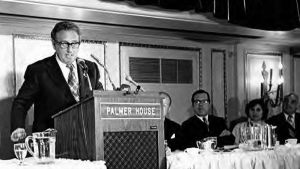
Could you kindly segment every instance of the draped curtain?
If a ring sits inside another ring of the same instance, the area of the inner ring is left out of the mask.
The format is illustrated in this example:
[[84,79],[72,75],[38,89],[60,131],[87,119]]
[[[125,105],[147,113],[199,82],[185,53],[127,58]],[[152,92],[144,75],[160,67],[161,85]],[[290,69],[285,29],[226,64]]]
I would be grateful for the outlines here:
[[252,28],[266,30],[291,30],[296,28],[300,26],[299,21],[299,0],[184,0],[186,1],[178,0],[116,0],[119,1],[129,1],[133,2],[137,5],[151,5],[160,7],[166,9],[175,9],[181,11],[185,11],[192,10],[198,13],[210,12],[213,13],[214,17],[221,19],[226,19],[230,23]]

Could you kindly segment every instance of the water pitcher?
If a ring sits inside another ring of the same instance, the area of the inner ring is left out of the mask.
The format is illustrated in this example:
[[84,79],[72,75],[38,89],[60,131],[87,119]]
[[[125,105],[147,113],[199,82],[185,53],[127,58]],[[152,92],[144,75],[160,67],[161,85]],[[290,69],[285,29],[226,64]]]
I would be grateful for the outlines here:
[[[38,163],[50,163],[54,162],[55,156],[55,148],[56,134],[56,130],[54,129],[48,129],[43,132],[38,132],[32,133],[32,136],[28,136],[25,140],[25,144],[28,151],[35,159],[37,162]],[[32,140],[33,150],[29,145],[29,141]]]

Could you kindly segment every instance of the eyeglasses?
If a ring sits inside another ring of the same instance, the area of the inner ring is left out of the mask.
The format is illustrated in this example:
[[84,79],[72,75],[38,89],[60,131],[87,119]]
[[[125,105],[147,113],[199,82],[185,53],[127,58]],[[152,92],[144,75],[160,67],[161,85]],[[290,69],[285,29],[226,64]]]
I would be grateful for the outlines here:
[[257,108],[255,109],[254,107],[249,109],[252,111],[255,111],[258,112],[263,110],[261,108]]
[[80,44],[80,42],[71,42],[73,43],[65,42],[61,42],[55,41],[55,43],[59,45],[60,48],[65,49],[69,47],[74,48],[72,49],[79,48]]
[[206,99],[204,100],[194,100],[194,104],[206,104],[210,102]]

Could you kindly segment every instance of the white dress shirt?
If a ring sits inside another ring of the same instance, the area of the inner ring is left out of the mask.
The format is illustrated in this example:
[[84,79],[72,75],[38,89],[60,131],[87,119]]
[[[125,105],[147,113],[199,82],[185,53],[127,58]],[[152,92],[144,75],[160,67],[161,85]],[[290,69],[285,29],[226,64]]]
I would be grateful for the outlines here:
[[[67,66],[67,64],[66,64],[61,61],[60,60],[56,54],[56,59],[61,70],[66,81],[67,82],[68,82],[68,78],[70,70]],[[77,69],[77,67],[76,60],[72,63],[74,67],[74,71],[77,72],[78,72]],[[76,79],[77,83],[78,81],[78,73],[75,73]]]
[[203,117],[204,118],[206,118],[207,124],[209,124],[208,117],[208,115],[204,116],[200,116],[196,115],[203,123],[204,121]]
[[[287,121],[288,119],[289,115],[285,113],[284,114]],[[290,115],[292,116],[292,120],[294,123],[295,114]]]

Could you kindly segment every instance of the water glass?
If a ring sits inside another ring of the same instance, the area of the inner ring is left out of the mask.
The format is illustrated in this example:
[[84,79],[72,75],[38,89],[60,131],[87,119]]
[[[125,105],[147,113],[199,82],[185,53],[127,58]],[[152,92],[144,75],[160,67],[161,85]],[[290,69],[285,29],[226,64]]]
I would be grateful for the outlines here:
[[16,157],[19,161],[19,165],[23,165],[23,162],[27,154],[27,149],[25,145],[25,143],[18,143],[14,144],[14,152]]

